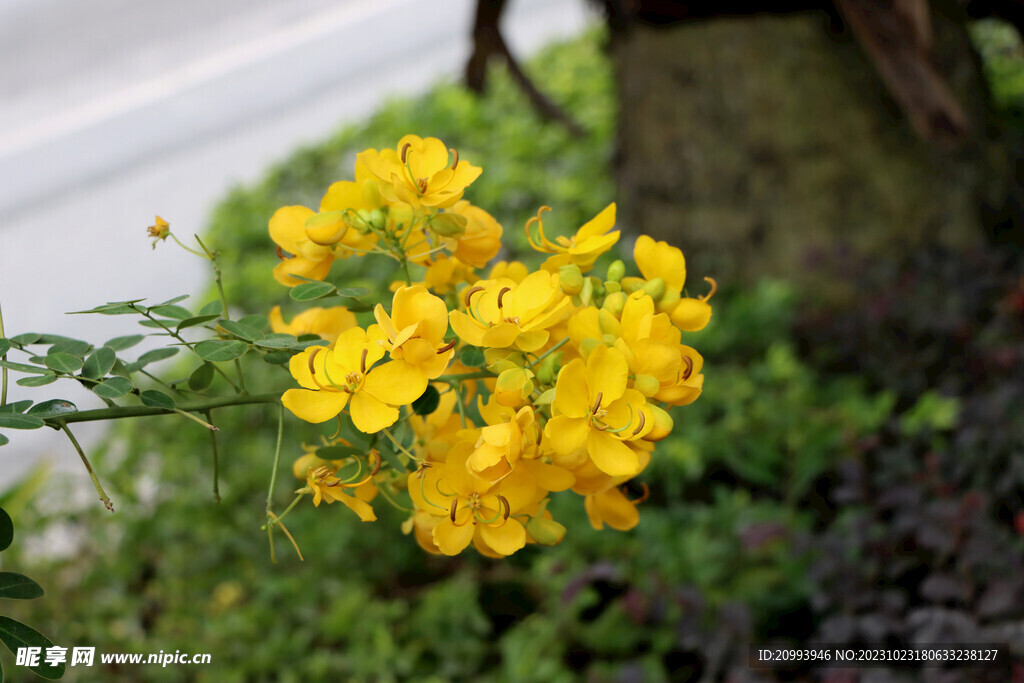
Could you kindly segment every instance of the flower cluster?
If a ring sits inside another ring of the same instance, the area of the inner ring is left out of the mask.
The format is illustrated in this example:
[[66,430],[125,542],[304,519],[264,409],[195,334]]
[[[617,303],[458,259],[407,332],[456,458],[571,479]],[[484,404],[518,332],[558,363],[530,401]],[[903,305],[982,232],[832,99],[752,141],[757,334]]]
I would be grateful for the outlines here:
[[350,424],[369,444],[364,450],[334,436],[322,449],[313,448],[296,463],[296,475],[307,483],[298,493],[313,494],[314,503],[341,501],[367,522],[376,519],[371,504],[379,490],[388,501],[410,500],[412,512],[404,527],[428,552],[456,555],[471,545],[487,557],[509,556],[529,543],[558,544],[566,531],[547,510],[551,493],[568,490],[580,495],[592,526],[627,530],[638,524],[637,502],[623,486],[646,469],[656,444],[673,430],[669,409],[695,401],[703,387],[702,356],[682,341],[683,333],[702,329],[711,317],[710,294],[693,298],[685,292],[686,268],[681,250],[641,235],[632,251],[637,273],[629,276],[624,261],[612,261],[602,277],[593,274],[598,259],[619,244],[613,203],[568,237],[548,238],[543,225],[544,206],[524,227],[531,247],[548,256],[536,271],[519,262],[499,262],[484,271],[501,249],[502,228],[491,215],[461,198],[481,171],[436,139],[408,135],[395,148],[358,154],[353,180],[331,185],[317,211],[295,206],[278,209],[268,227],[282,259],[273,276],[293,289],[327,278],[335,260],[378,254],[392,258],[397,275],[390,302],[346,308],[309,309],[286,325],[278,309],[270,315],[275,332],[320,335],[328,344],[310,346],[290,359],[289,370],[299,386],[283,393],[283,406],[307,422]]

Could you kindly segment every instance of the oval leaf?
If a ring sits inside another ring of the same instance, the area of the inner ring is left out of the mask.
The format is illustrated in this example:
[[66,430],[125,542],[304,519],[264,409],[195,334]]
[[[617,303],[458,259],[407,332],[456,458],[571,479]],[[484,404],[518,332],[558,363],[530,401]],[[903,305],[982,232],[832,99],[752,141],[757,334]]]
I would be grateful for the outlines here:
[[269,364],[280,365],[287,364],[290,360],[292,354],[286,351],[281,350],[269,351],[263,356],[263,360]]
[[120,351],[125,350],[134,346],[143,340],[146,336],[142,335],[129,335],[127,336],[120,336],[107,341],[104,346],[116,351]]
[[310,301],[328,296],[335,292],[336,288],[333,284],[325,282],[306,282],[291,289],[290,294],[291,298],[297,301]]
[[37,387],[46,385],[52,383],[58,379],[57,375],[50,373],[43,375],[39,375],[22,378],[16,381],[19,386],[32,387]]
[[[5,616],[0,616],[0,639],[12,653],[16,653],[18,648],[37,647],[44,651],[48,648],[53,647],[53,643],[43,635],[26,625]],[[61,663],[55,666],[47,665],[44,658],[40,656],[40,664],[27,668],[40,677],[50,680],[60,679],[65,673],[65,664]]]
[[195,346],[195,352],[206,361],[217,362],[229,361],[240,357],[248,350],[248,346],[245,342],[239,341],[208,340],[200,343]]
[[290,334],[278,333],[274,333],[263,336],[264,338],[255,342],[255,345],[263,348],[280,349],[289,348],[295,345],[298,341],[296,337]]
[[31,415],[41,419],[48,419],[78,412],[77,406],[72,402],[62,399],[54,399],[39,403],[33,406],[27,411],[26,415]]
[[69,353],[63,352],[56,352],[46,356],[45,361],[46,366],[55,372],[67,374],[73,374],[82,368],[84,363],[82,359]]
[[181,321],[177,326],[178,330],[196,326],[220,317],[219,313],[213,313],[211,314],[203,314],[191,317]]
[[209,387],[213,380],[214,376],[214,366],[208,362],[203,362],[196,370],[191,373],[188,380],[188,384],[191,389],[195,391],[201,391]]
[[175,304],[188,299],[190,295],[181,295],[168,300],[156,305],[153,308]]
[[41,335],[37,333],[23,333],[10,338],[12,342],[22,345],[26,345],[35,343],[39,340]]
[[460,354],[460,360],[462,364],[471,367],[479,367],[483,365],[485,361],[484,353],[480,348],[473,346],[465,346]]
[[345,298],[356,298],[364,296],[369,293],[369,289],[362,287],[350,287],[348,288],[342,288],[337,290],[336,295],[337,296]]
[[184,320],[194,315],[189,311],[181,306],[173,305],[160,305],[162,306],[153,307],[149,309],[151,313],[155,314],[160,317],[169,318],[176,320]]
[[0,598],[19,599],[34,599],[42,596],[44,593],[43,589],[33,580],[23,575],[12,572],[0,572]]
[[0,360],[0,367],[6,368],[20,372],[34,374],[50,374],[51,371],[45,367],[31,365],[13,362],[4,360]]
[[218,315],[222,313],[222,307],[220,301],[214,299],[202,307],[199,312],[199,315],[206,315],[210,314],[214,315]]
[[140,395],[143,404],[148,406],[170,410],[174,409],[176,406],[174,399],[166,394],[156,390],[144,390]]
[[365,455],[367,450],[351,446],[328,446],[317,449],[316,453],[317,457],[326,460],[340,460],[348,457]]
[[117,359],[116,354],[113,350],[107,347],[100,347],[93,352],[85,361],[81,374],[84,378],[99,379],[105,376],[113,367]]
[[159,348],[143,353],[137,360],[134,365],[138,365],[138,367],[143,367],[148,364],[169,358],[175,355],[179,352],[179,348]]
[[438,408],[440,397],[440,392],[432,385],[428,385],[423,394],[412,403],[412,407],[415,414],[423,416],[432,414]]
[[33,401],[29,400],[23,400],[5,404],[7,405],[0,406],[0,413],[22,413],[32,405]]
[[21,429],[37,429],[44,426],[43,420],[37,417],[18,414],[0,413],[0,428]]
[[14,533],[13,521],[3,508],[0,508],[0,552],[5,550],[12,544]]
[[83,341],[71,339],[65,339],[54,343],[48,351],[48,355],[59,353],[66,353],[77,357],[82,358],[87,354],[92,347],[89,343]]
[[10,349],[12,345],[9,339],[4,338],[0,338],[0,356],[6,354]]
[[261,339],[265,336],[259,329],[236,321],[225,320],[220,323],[221,327],[235,336],[247,341],[253,342]]
[[116,399],[126,394],[132,390],[133,384],[130,380],[124,377],[113,377],[91,387],[92,391],[102,398],[109,399]]
[[[0,446],[7,445],[5,444],[9,443],[9,439],[4,435],[0,432]],[[1,551],[3,549],[1,548],[0,548]]]

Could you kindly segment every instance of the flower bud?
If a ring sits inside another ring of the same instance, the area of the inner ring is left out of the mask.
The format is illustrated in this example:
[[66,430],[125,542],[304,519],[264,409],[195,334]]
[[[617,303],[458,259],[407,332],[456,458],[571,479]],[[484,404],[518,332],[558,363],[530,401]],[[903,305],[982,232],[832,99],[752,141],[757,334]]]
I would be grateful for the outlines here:
[[468,223],[467,217],[449,212],[446,212],[437,214],[430,218],[428,224],[431,230],[441,236],[455,238],[464,234]]
[[543,385],[553,385],[557,378],[558,372],[560,370],[563,357],[563,353],[559,351],[548,356],[540,365],[537,370],[536,379]]
[[345,211],[330,211],[315,214],[307,219],[304,226],[307,237],[316,244],[324,246],[329,246],[341,241],[350,226],[345,221]]
[[375,231],[383,230],[387,224],[387,214],[382,209],[378,208],[369,212],[367,219],[368,224],[371,229]]
[[517,408],[524,404],[534,390],[533,373],[525,368],[513,368],[502,371],[497,378],[493,394],[495,399],[500,405]]
[[612,281],[606,281],[604,284],[604,288],[607,293],[613,293],[622,291],[621,283]]
[[526,522],[526,530],[537,544],[548,546],[556,545],[562,541],[566,532],[566,528],[562,525],[552,519],[548,519],[541,517],[534,517]]
[[648,397],[654,396],[659,390],[661,386],[659,381],[654,376],[643,374],[637,374],[634,380],[634,388],[636,389]]
[[593,298],[593,282],[591,278],[585,278],[583,281],[582,288],[579,294],[579,298],[583,306],[589,306]]
[[610,282],[618,282],[625,276],[625,263],[621,260],[617,260],[609,265],[606,276],[606,280]]
[[636,277],[624,277],[620,283],[622,288],[626,293],[631,294],[644,286],[645,282],[642,278]]
[[681,297],[680,292],[674,289],[667,288],[661,299],[656,302],[656,310],[660,313],[665,313],[670,315],[678,303]]
[[649,295],[655,301],[659,301],[664,294],[666,289],[666,284],[663,278],[658,277],[650,280],[642,287],[643,291]]
[[598,324],[602,333],[615,335],[621,331],[621,326],[617,318],[608,310],[603,308],[598,311]]
[[580,293],[583,287],[584,279],[581,271],[578,265],[573,264],[570,264],[559,267],[559,280],[562,291],[569,296]]
[[621,316],[623,310],[628,297],[625,292],[616,292],[606,296],[601,309],[608,311],[617,318]]
[[647,406],[654,418],[654,425],[650,432],[643,438],[648,441],[658,441],[665,438],[671,434],[674,423],[668,412],[656,405],[648,403]]

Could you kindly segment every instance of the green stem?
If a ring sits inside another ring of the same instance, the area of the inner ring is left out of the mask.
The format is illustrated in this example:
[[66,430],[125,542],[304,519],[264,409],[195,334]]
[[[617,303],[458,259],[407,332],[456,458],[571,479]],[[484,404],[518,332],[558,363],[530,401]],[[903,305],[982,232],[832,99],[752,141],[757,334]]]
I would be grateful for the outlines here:
[[391,495],[387,491],[387,485],[382,485],[377,487],[379,491],[386,500],[395,508],[401,511],[412,513],[414,509],[403,506],[393,499]]
[[456,393],[456,402],[461,421],[461,425],[463,429],[467,429],[467,421],[463,397],[460,391],[456,388],[453,385],[451,390]]
[[106,494],[87,457],[79,443],[65,423],[63,419],[57,421],[60,427],[69,438],[79,455],[99,495],[100,499],[108,510],[113,512],[114,508],[112,502]]
[[485,370],[475,372],[447,375],[443,375],[437,380],[452,383],[457,383],[465,380],[484,379],[493,378],[497,376],[493,373]]
[[568,337],[562,340],[552,347],[546,351],[539,357],[531,363],[527,366],[531,368],[540,363],[551,354],[556,351],[570,340]]
[[275,392],[255,395],[236,395],[224,398],[219,398],[193,403],[183,403],[176,409],[168,409],[143,405],[139,406],[122,406],[76,412],[62,416],[59,421],[54,419],[47,422],[52,426],[59,427],[58,422],[72,423],[138,417],[174,414],[178,411],[202,413],[212,409],[229,406],[259,404],[271,404],[280,402],[280,393]]
[[187,246],[180,241],[172,232],[168,231],[168,235],[182,248],[187,251],[197,256],[204,258],[209,258],[209,255],[201,253]]
[[[209,250],[197,234],[193,236],[205,252],[212,264],[214,271],[216,284],[222,309],[222,315],[225,321],[230,321],[227,301],[222,281],[222,273],[217,256],[217,252]],[[234,361],[234,363],[241,393],[247,393],[240,361],[237,357]]]
[[275,449],[273,469],[268,492],[266,509],[269,517],[272,506],[273,493],[276,483],[277,470],[279,466],[280,456],[283,438],[284,419],[283,408],[283,402],[279,408],[277,437]]
[[[155,322],[173,338],[177,340],[194,353],[194,344],[189,342],[179,335],[176,331],[172,330],[151,315],[148,310],[144,311],[140,310],[133,305],[129,305],[135,310],[150,320]],[[237,392],[242,391],[218,365],[214,362],[213,366],[215,371],[219,373],[231,386]]]
[[219,492],[219,461],[216,434],[217,428],[212,426],[212,416],[209,410],[204,413],[207,420],[211,426],[210,432],[213,458],[213,493],[215,502],[220,503],[221,499]]
[[380,430],[392,443],[400,451],[415,462],[422,460],[411,453],[396,440],[387,428]]
[[302,499],[306,494],[300,492],[287,508],[283,512],[270,522],[271,525],[278,525],[284,518]]
[[[5,366],[0,373],[2,376],[2,381],[0,381],[0,406],[4,406],[7,402],[8,382],[8,370]],[[0,338],[5,338],[3,323],[2,308],[0,308]],[[6,360],[6,351],[0,358]]]

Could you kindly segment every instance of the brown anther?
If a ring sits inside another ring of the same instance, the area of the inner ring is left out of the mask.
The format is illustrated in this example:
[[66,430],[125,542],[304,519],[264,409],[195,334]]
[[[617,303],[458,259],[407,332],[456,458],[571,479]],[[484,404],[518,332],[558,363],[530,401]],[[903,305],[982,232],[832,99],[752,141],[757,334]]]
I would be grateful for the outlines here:
[[360,362],[360,366],[361,374],[366,375],[366,362],[368,353],[368,349],[364,348],[362,351]]
[[450,518],[453,524],[455,523],[458,504],[458,498],[455,498],[452,503],[450,510]]
[[449,149],[453,156],[453,162],[451,166],[451,170],[455,170],[459,161],[459,156],[458,152],[454,147]]
[[276,253],[279,259],[283,260],[287,260],[295,257],[292,255],[286,255],[282,248],[279,245],[276,249]]
[[639,423],[636,429],[632,433],[633,436],[635,436],[641,432],[645,424],[645,416],[643,412],[639,410]]
[[702,301],[707,301],[716,293],[717,289],[717,283],[713,278],[709,277],[704,277],[704,280],[710,284],[711,288],[708,294],[698,298]]
[[407,153],[411,146],[411,143],[406,143],[402,148],[400,155],[401,160],[403,164],[407,162]]
[[453,340],[436,351],[437,355],[441,355],[451,349],[456,345],[456,340]]
[[511,514],[511,510],[509,501],[503,495],[497,495],[498,498],[504,506],[505,510],[503,516],[503,520],[506,521],[508,520]]
[[472,295],[478,292],[483,291],[485,288],[481,286],[474,286],[465,292],[464,299],[465,305],[467,309],[471,307],[471,299]]
[[428,184],[428,180],[425,178],[418,178],[416,182],[419,193],[422,194],[426,192]]
[[598,392],[595,402],[591,410],[591,413],[596,413],[600,407],[601,402],[603,397],[603,392]]
[[683,380],[688,380],[692,374],[694,366],[692,360],[686,355],[682,356],[682,360],[686,365],[686,370],[683,372],[682,377]]
[[369,476],[372,477],[379,473],[381,469],[382,465],[382,457],[377,449],[372,449],[369,454],[371,456],[375,456],[375,464],[373,469]]
[[308,367],[310,371],[311,375],[315,375],[314,360],[316,356],[320,351],[323,347],[319,346],[313,347],[313,349],[308,358]]
[[[644,502],[649,498],[650,494],[650,489],[646,483],[641,482],[641,486],[643,490],[643,492],[639,498],[630,502],[634,505],[638,505]],[[623,487],[622,491],[625,495],[625,487]]]
[[511,288],[507,287],[503,287],[500,291],[497,298],[497,305],[500,311],[503,306],[503,298],[505,294],[511,291]]

